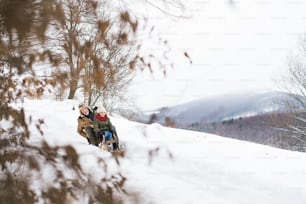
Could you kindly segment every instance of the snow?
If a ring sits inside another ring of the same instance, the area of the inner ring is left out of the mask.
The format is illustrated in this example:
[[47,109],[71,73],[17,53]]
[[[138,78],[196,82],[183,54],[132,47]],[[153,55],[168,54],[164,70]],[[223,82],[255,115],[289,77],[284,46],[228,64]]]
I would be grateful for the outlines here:
[[[85,169],[96,177],[102,177],[105,172],[97,168],[97,156],[102,155],[106,162],[109,172],[120,172],[127,177],[126,189],[133,193],[140,193],[140,204],[194,204],[198,203],[215,204],[256,204],[260,203],[279,204],[306,204],[306,153],[287,151],[257,144],[222,137],[210,134],[164,127],[158,124],[147,125],[130,121],[118,116],[112,116],[111,121],[116,126],[121,142],[126,145],[126,157],[121,159],[119,167],[113,160],[110,154],[97,147],[88,145],[87,141],[76,133],[78,110],[78,101],[69,100],[60,102],[48,100],[25,100],[24,105],[27,117],[31,116],[33,121],[30,126],[32,134],[30,141],[34,143],[40,141],[42,137],[35,128],[35,123],[39,118],[43,118],[45,122],[42,127],[44,137],[50,145],[57,145],[72,144],[81,156],[81,162]],[[133,200],[126,196],[125,203],[133,203]],[[82,197],[78,203],[83,203]],[[49,174],[47,168],[45,173]],[[153,157],[148,153],[152,153]]]

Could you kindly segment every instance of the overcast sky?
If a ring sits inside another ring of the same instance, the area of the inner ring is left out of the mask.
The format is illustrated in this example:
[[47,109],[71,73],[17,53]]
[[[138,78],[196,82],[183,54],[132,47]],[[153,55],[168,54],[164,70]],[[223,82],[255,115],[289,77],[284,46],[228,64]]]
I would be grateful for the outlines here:
[[[153,75],[147,71],[141,72],[136,78],[131,90],[131,95],[135,97],[137,104],[142,110],[177,104],[196,99],[216,95],[249,91],[264,91],[278,89],[277,81],[285,70],[287,65],[287,57],[296,51],[300,40],[306,30],[306,1],[300,0],[240,0],[233,4],[229,4],[227,0],[199,0],[197,1],[185,1],[186,9],[183,14],[188,18],[176,18],[168,16],[147,5],[140,5],[141,10],[155,28],[150,37],[143,34],[145,51],[150,52],[157,56],[161,55],[162,51],[167,50],[161,48],[156,39],[161,38],[168,41],[169,51],[166,55],[173,64],[173,68],[167,69],[167,77],[163,76],[157,65]],[[186,50],[192,60],[192,65],[183,54]]]

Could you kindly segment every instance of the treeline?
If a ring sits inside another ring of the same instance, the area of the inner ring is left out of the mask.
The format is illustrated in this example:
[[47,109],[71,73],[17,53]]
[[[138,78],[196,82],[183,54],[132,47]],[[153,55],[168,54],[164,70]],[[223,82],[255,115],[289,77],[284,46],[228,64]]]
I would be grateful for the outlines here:
[[302,128],[303,122],[297,119],[299,115],[301,118],[306,116],[306,112],[302,112],[290,113],[273,113],[253,116],[251,117],[240,117],[236,119],[232,118],[218,122],[212,122],[208,123],[202,122],[197,122],[190,124],[176,124],[176,127],[186,129],[210,133],[222,136],[243,140],[276,147],[291,150],[306,152],[306,140],[303,139],[303,137],[299,137],[297,133],[290,131],[290,127],[298,126]]

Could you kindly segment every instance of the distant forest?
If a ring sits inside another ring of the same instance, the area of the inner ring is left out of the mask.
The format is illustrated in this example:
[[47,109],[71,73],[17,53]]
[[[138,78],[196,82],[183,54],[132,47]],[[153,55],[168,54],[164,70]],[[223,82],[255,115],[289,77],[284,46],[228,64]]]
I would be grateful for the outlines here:
[[[293,135],[292,132],[288,131],[285,127],[290,125],[295,126],[304,125],[289,113],[270,113],[266,114],[249,117],[240,117],[236,119],[233,118],[219,122],[201,123],[197,122],[190,124],[176,124],[172,123],[172,126],[179,128],[192,130],[204,132],[232,138],[248,141],[280,148],[297,151],[306,152],[306,148],[305,141],[301,140]],[[305,118],[306,114],[304,111],[299,113],[294,113],[298,116],[302,116]]]

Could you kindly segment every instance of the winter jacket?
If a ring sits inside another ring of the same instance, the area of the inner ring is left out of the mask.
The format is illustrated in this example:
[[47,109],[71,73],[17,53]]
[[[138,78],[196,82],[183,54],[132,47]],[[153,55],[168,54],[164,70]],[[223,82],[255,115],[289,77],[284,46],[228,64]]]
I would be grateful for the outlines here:
[[106,114],[105,117],[102,117],[98,114],[96,114],[93,122],[94,126],[94,127],[95,132],[109,131],[111,131],[112,133],[113,128],[112,128],[113,126],[111,122],[110,121],[110,120]]
[[77,132],[82,136],[88,138],[87,132],[85,131],[85,127],[88,127],[89,126],[93,128],[94,127],[93,122],[93,118],[94,114],[89,108],[90,112],[89,110],[89,114],[90,115],[86,116],[81,113],[80,112],[80,116],[78,118],[78,123]]

